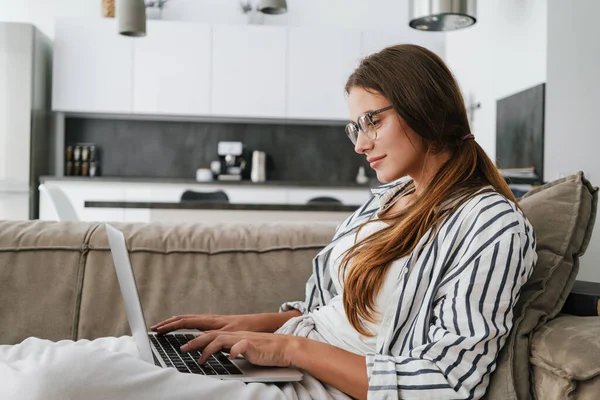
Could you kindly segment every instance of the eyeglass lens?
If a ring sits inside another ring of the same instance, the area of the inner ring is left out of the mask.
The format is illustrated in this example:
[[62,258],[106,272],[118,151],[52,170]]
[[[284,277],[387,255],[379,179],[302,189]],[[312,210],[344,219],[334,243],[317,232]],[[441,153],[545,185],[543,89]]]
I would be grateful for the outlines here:
[[359,117],[356,124],[351,122],[346,127],[346,133],[349,138],[353,144],[356,144],[359,135],[359,131],[367,135],[368,138],[372,139],[376,139],[376,131],[370,119],[368,114],[364,114]]

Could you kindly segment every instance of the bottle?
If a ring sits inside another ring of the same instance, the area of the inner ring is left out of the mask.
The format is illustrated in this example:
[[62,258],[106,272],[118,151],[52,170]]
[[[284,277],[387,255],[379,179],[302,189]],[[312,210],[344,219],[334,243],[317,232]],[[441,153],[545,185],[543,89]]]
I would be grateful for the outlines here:
[[89,147],[87,145],[83,145],[82,147],[81,154],[81,159],[83,162],[87,162],[88,160],[89,151]]
[[67,146],[66,149],[66,161],[71,162],[73,161],[73,146]]
[[264,182],[266,179],[266,153],[261,151],[254,151],[252,155],[252,161],[251,178],[252,182]]
[[94,162],[97,161],[96,158],[96,147],[95,145],[91,145],[89,148],[89,160],[90,162]]
[[89,163],[89,176],[91,177],[95,177],[97,174],[97,163],[93,161]]
[[[80,145],[76,145],[73,152],[73,159],[76,163],[77,162],[81,161],[81,147]],[[77,173],[76,175],[78,175]]]
[[368,183],[369,180],[367,176],[366,175],[365,170],[363,166],[360,166],[356,177],[356,183],[360,184],[364,184]]
[[81,163],[81,176],[88,176],[89,174],[89,163],[86,161],[85,161]]

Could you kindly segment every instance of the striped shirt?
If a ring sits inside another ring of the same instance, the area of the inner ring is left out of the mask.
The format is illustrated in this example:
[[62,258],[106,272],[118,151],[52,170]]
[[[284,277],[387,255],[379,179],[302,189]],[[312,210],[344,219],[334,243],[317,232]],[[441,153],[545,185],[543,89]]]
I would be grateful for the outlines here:
[[[513,324],[513,310],[524,284],[531,274],[537,258],[535,236],[531,225],[515,204],[489,186],[479,190],[476,195],[443,218],[436,229],[432,228],[422,237],[411,254],[393,262],[400,263],[407,272],[401,275],[389,306],[384,310],[377,340],[377,351],[366,355],[369,386],[367,395],[371,399],[479,399],[485,394],[491,373],[495,368],[498,355]],[[331,251],[340,238],[355,234],[358,227],[376,216],[379,210],[393,198],[402,194],[412,181],[408,176],[390,184],[373,189],[374,196],[349,217],[337,228],[332,241],[313,260],[313,272],[306,285],[306,297],[304,301],[289,302],[282,305],[281,311],[296,309],[306,314],[327,304],[337,293],[330,274]]]

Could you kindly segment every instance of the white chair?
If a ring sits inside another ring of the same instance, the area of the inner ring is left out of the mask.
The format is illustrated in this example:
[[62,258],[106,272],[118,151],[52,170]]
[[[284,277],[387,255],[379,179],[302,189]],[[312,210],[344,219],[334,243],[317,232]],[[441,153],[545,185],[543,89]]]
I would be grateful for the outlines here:
[[45,197],[49,202],[54,210],[56,217],[58,221],[79,221],[77,214],[70,200],[60,188],[52,186],[47,186],[44,184],[40,184],[39,187],[40,195]]

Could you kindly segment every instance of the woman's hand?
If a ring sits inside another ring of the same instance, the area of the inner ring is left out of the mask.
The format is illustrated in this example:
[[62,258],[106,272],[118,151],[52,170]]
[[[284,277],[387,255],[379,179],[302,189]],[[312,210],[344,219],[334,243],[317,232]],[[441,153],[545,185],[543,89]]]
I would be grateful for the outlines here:
[[180,348],[182,352],[188,352],[198,350],[202,351],[202,355],[198,362],[200,364],[204,363],[211,355],[223,349],[229,350],[231,360],[235,358],[241,354],[246,360],[255,365],[266,366],[289,367],[294,365],[293,361],[294,353],[300,346],[301,341],[306,339],[297,336],[241,331],[234,332],[214,331],[210,331],[201,334]]
[[181,329],[197,329],[202,331],[211,330],[236,331],[242,330],[247,331],[260,332],[263,328],[260,322],[259,314],[252,315],[220,315],[205,314],[201,315],[187,315],[175,316],[170,318],[151,327],[151,330],[158,332],[156,333],[162,334]]
[[301,315],[300,311],[293,310],[280,313],[251,314],[243,315],[215,315],[211,314],[174,316],[151,327],[152,331],[162,334],[181,329],[195,329],[203,331],[213,330],[230,331],[239,331],[266,332],[273,333],[288,320],[294,317]]

